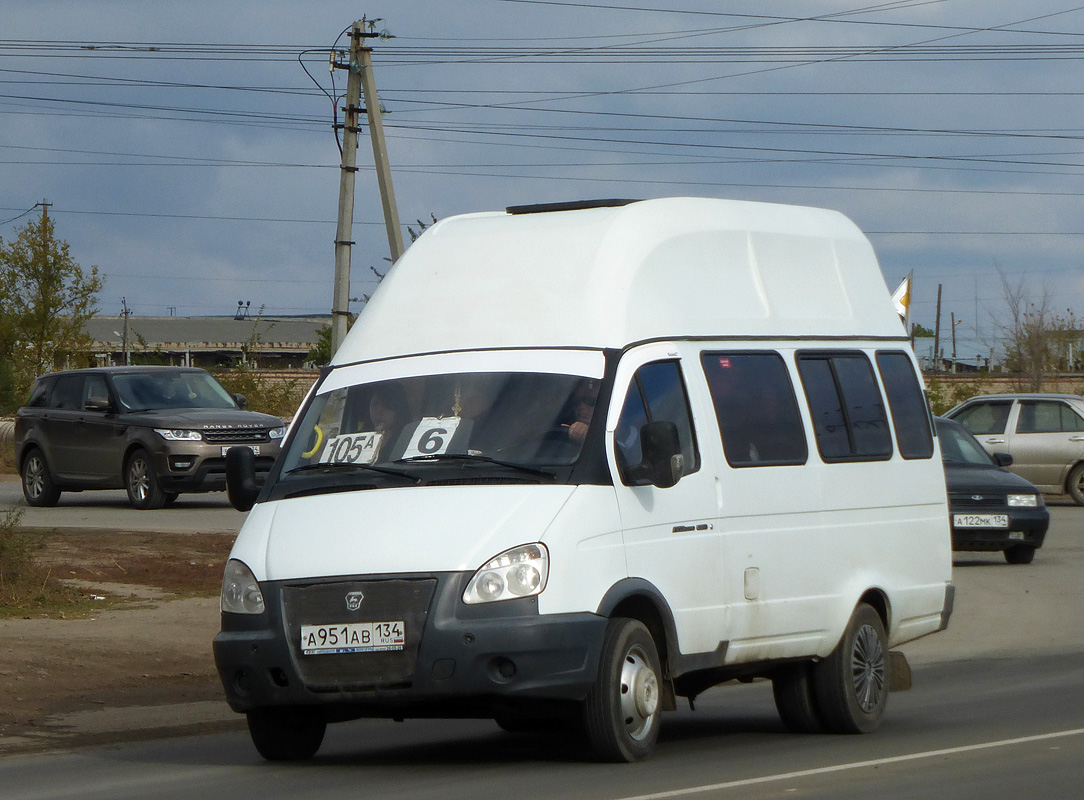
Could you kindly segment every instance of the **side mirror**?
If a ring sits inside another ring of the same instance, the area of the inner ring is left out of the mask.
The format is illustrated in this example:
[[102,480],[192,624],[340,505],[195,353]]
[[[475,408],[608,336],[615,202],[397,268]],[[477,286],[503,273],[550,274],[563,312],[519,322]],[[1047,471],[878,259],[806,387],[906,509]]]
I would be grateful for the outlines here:
[[651,483],[658,488],[669,488],[676,484],[684,472],[684,463],[676,424],[671,421],[656,421],[644,425],[641,429],[640,434],[644,468]]
[[998,467],[1005,468],[1010,466],[1014,463],[1014,459],[1011,454],[1003,452],[995,452],[992,456],[994,462]]
[[226,452],[226,482],[228,498],[235,509],[242,512],[249,511],[253,506],[261,490],[256,480],[255,461],[255,455],[252,449],[246,446],[233,446]]
[[244,408],[247,403],[247,399],[245,395],[239,393],[235,393],[231,395],[237,404],[239,408]]
[[109,412],[113,409],[111,403],[107,397],[89,397],[84,404],[84,409],[89,411],[104,412]]

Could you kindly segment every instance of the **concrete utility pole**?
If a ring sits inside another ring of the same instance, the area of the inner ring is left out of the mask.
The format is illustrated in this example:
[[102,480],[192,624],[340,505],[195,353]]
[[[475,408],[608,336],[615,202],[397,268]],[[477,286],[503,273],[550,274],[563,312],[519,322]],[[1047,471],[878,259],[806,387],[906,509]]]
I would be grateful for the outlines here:
[[[402,234],[393,190],[371,60],[371,48],[363,47],[362,40],[380,35],[365,29],[365,18],[352,24],[350,36],[351,45],[349,64],[339,64],[332,60],[332,68],[345,68],[349,70],[344,118],[338,221],[335,249],[335,272],[332,315],[331,350],[336,352],[346,335],[349,315],[350,276],[355,175],[356,171],[357,136],[360,130],[359,115],[363,109],[367,114],[392,261],[396,261],[403,252]],[[361,108],[361,94],[364,87],[365,109]]]

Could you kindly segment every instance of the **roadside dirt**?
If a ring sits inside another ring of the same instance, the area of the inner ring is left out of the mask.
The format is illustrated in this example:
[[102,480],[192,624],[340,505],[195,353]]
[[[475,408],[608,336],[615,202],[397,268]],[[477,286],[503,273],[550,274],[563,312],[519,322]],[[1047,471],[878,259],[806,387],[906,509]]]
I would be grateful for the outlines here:
[[170,706],[204,700],[221,704],[221,719],[229,719],[214,667],[210,644],[219,627],[218,594],[223,567],[234,537],[222,534],[152,534],[86,530],[51,532],[39,561],[56,576],[76,583],[87,598],[73,607],[15,610],[15,615],[0,620],[0,752],[55,746],[57,738],[85,739],[86,725],[68,725],[73,716],[106,709]]

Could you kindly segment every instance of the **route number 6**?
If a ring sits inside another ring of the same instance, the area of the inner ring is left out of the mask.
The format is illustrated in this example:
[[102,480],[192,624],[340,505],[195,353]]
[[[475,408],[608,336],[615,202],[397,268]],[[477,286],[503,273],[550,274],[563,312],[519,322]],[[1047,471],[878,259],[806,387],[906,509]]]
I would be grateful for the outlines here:
[[445,453],[461,421],[460,417],[423,417],[412,434],[402,457],[406,458],[422,456],[438,455]]

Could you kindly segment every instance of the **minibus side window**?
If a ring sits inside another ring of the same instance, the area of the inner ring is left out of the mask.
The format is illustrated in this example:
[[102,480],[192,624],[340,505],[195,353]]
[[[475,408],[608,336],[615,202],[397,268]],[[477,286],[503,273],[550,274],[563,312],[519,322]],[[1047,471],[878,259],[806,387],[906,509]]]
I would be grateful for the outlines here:
[[812,416],[819,450],[824,461],[884,460],[891,457],[892,447],[884,405],[871,364],[863,353],[802,354],[797,362]]
[[648,422],[668,420],[676,424],[684,461],[684,475],[699,470],[699,458],[687,395],[678,364],[672,360],[644,365],[635,373],[624,401],[615,434],[616,458],[622,480],[626,485],[637,485],[645,482],[630,474],[642,461],[639,432],[641,427]]
[[904,459],[931,458],[933,453],[933,439],[928,408],[910,359],[905,353],[898,351],[881,351],[876,354],[876,361],[887,396],[895,430],[898,449]]
[[702,353],[702,364],[711,394],[728,463],[734,467],[749,467],[805,464],[808,456],[808,448],[792,384],[783,358],[777,353],[712,353]]

